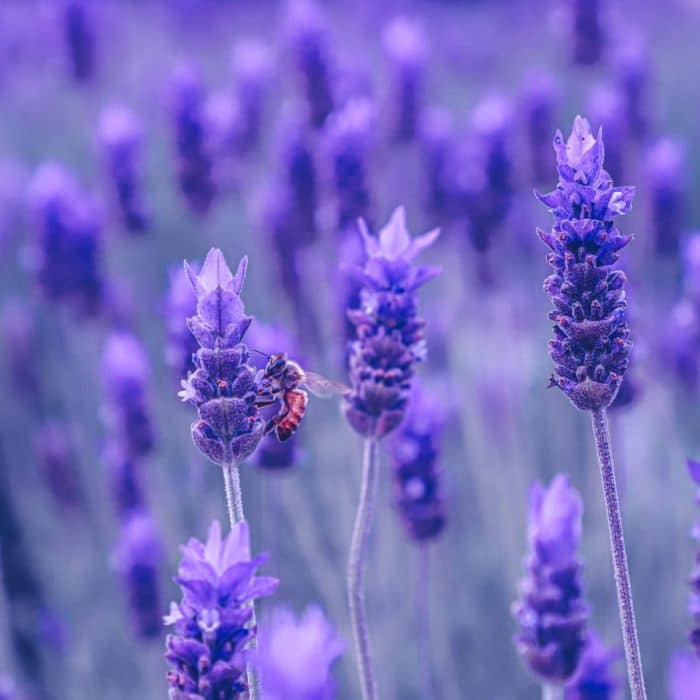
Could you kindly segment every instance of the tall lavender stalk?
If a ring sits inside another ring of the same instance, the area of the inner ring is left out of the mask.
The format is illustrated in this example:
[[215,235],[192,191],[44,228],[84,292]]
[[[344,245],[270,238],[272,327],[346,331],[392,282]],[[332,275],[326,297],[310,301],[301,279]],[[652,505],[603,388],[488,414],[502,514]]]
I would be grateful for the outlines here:
[[360,228],[364,241],[368,260],[363,269],[355,268],[353,272],[361,284],[360,307],[347,312],[355,327],[356,338],[351,345],[349,359],[352,389],[346,398],[344,410],[346,418],[355,431],[364,438],[364,452],[360,498],[352,537],[348,569],[348,598],[356,657],[363,700],[374,700],[377,696],[377,686],[372,662],[363,586],[364,562],[376,499],[379,474],[378,441],[399,426],[405,412],[415,363],[425,359],[424,322],[418,315],[417,289],[440,272],[438,268],[412,265],[413,259],[437,239],[438,230],[412,240],[406,227],[404,209],[399,207],[377,237],[371,234],[363,223]]
[[620,250],[630,242],[632,236],[622,235],[613,222],[613,217],[630,212],[634,192],[632,187],[614,187],[609,174],[603,169],[604,151],[601,131],[594,137],[586,120],[576,116],[568,142],[558,131],[554,140],[559,176],[557,188],[549,194],[537,196],[554,214],[554,225],[549,233],[538,229],[538,234],[551,250],[547,260],[555,272],[545,280],[544,288],[556,308],[549,314],[554,324],[555,337],[549,344],[549,352],[556,366],[550,384],[559,387],[578,409],[591,411],[608,521],[616,587],[630,684],[633,700],[646,700],[616,483],[607,422],[606,410],[615,398],[628,365],[628,357],[632,346],[626,320],[625,273],[615,267]]

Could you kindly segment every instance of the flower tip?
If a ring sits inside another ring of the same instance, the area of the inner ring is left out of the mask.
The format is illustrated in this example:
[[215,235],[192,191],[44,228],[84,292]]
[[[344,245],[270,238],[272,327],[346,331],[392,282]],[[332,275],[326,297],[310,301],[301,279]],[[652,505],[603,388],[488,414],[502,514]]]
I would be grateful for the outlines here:
[[687,461],[687,467],[691,477],[695,483],[700,485],[700,461],[688,458]]

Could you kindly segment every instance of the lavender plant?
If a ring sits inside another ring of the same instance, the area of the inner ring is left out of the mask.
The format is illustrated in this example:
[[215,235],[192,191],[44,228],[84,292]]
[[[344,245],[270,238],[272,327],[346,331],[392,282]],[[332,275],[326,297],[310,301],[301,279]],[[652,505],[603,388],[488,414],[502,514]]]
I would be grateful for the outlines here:
[[260,633],[259,665],[266,691],[266,700],[333,700],[336,696],[336,685],[331,673],[333,665],[344,652],[345,644],[321,610],[315,606],[310,606],[299,618],[288,608],[275,608],[262,626]]
[[213,521],[205,543],[193,538],[181,548],[182,556],[176,581],[181,587],[183,595],[180,604],[172,603],[164,622],[175,630],[166,640],[166,658],[171,667],[167,677],[172,700],[199,698],[205,700],[243,700],[254,695],[254,690],[245,679],[246,659],[245,649],[257,635],[253,609],[254,600],[273,594],[278,584],[277,579],[256,575],[256,571],[267,559],[265,554],[251,559],[248,526],[246,522],[234,523],[227,537],[223,538],[219,521]]
[[569,0],[571,15],[570,35],[569,39],[572,58],[576,64],[589,65],[597,63],[602,57],[606,45],[605,24],[602,15],[602,2],[598,0]]
[[83,0],[67,0],[64,4],[62,10],[63,30],[70,69],[73,79],[80,84],[88,82],[94,77],[96,60],[95,53],[95,42],[94,19],[87,3]]
[[700,660],[693,655],[683,652],[678,652],[672,657],[669,673],[668,694],[669,700],[698,700],[700,696]]
[[575,675],[565,688],[565,700],[615,700],[620,697],[620,683],[614,668],[621,656],[617,651],[608,649],[595,631],[590,631],[588,635],[585,648]]
[[[691,591],[689,599],[689,611],[693,619],[693,625],[690,637],[690,641],[697,656],[700,658],[700,551],[696,557],[695,564],[691,572],[690,579],[690,585]],[[688,469],[691,477],[694,483],[700,486],[700,462],[693,460],[688,460]],[[693,538],[696,542],[700,542],[700,524],[696,524],[692,531]],[[697,491],[696,500],[700,505],[700,490]]]
[[425,359],[426,349],[423,334],[424,321],[418,316],[417,290],[440,272],[439,268],[413,265],[414,257],[434,243],[439,233],[438,229],[412,240],[406,227],[404,209],[398,206],[387,225],[374,237],[363,222],[360,227],[367,255],[365,267],[354,271],[362,286],[360,307],[347,312],[356,330],[356,338],[351,344],[349,358],[351,390],[345,399],[344,414],[351,426],[364,440],[364,455],[360,501],[353,531],[348,569],[348,596],[355,649],[363,700],[372,700],[377,697],[376,682],[372,661],[364,602],[363,575],[364,561],[378,486],[379,466],[378,441],[398,427],[405,412],[415,364]]
[[603,168],[604,150],[601,131],[594,137],[586,120],[579,116],[575,118],[570,138],[565,142],[561,132],[557,132],[554,141],[559,177],[557,188],[548,194],[538,196],[554,215],[554,225],[549,233],[538,229],[538,235],[551,250],[547,259],[554,272],[545,280],[544,288],[556,309],[549,314],[554,324],[555,337],[549,344],[549,353],[556,366],[550,381],[552,386],[558,386],[577,409],[591,411],[594,436],[600,465],[622,629],[633,700],[646,699],[632,597],[606,412],[616,395],[627,368],[631,344],[626,318],[625,273],[615,267],[621,249],[630,242],[631,236],[621,234],[612,219],[630,211],[634,194],[633,187],[614,187],[611,178]]
[[515,639],[516,647],[525,664],[543,682],[545,699],[561,697],[563,687],[576,673],[586,645],[586,626],[589,614],[589,607],[583,595],[581,564],[578,557],[583,507],[581,498],[566,476],[559,474],[546,489],[539,481],[533,485],[530,494],[528,521],[529,554],[526,563],[526,574],[521,585],[521,600],[512,608],[519,626]]

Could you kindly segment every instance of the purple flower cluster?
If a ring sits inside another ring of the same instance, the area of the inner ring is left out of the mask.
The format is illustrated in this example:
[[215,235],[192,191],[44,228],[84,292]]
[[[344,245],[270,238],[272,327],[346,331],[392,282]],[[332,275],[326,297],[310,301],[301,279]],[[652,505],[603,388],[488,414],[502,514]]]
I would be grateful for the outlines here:
[[63,508],[70,510],[83,507],[86,501],[82,483],[78,474],[74,447],[68,427],[58,420],[50,420],[42,425],[38,431],[35,440],[35,448],[44,480],[55,502]]
[[318,607],[311,606],[298,619],[292,611],[284,608],[275,609],[261,629],[260,640],[259,665],[264,686],[266,700],[334,700],[336,687],[331,672],[332,666],[343,653],[345,644]]
[[83,0],[67,0],[63,8],[63,24],[64,34],[71,73],[75,81],[83,83],[88,82],[94,77],[95,67],[95,46],[94,19],[88,7],[88,3]]
[[526,575],[521,584],[521,599],[513,608],[519,627],[515,640],[518,651],[528,668],[546,683],[564,683],[574,676],[586,647],[586,625],[589,614],[589,607],[584,600],[581,577],[581,565],[576,554],[580,540],[583,505],[579,495],[564,475],[557,475],[546,489],[537,481],[531,490],[528,519],[529,554],[526,563]]
[[622,235],[613,222],[613,217],[630,212],[634,192],[633,187],[614,187],[611,178],[603,168],[604,150],[601,133],[594,137],[586,120],[576,116],[570,138],[566,143],[558,131],[554,141],[560,183],[554,191],[538,197],[554,214],[554,227],[548,232],[538,229],[538,235],[551,250],[547,259],[554,271],[545,281],[544,288],[556,309],[549,314],[554,323],[555,338],[549,343],[549,352],[556,366],[550,384],[559,387],[575,406],[583,410],[605,409],[614,400],[628,365],[628,357],[632,346],[626,320],[625,273],[614,268],[621,249],[630,242],[632,236]]
[[614,700],[619,696],[620,682],[615,671],[615,666],[620,658],[620,652],[607,648],[597,633],[591,631],[588,636],[585,649],[581,658],[578,669],[572,680],[567,684],[565,692],[565,700]]
[[441,435],[446,421],[441,401],[437,397],[415,386],[412,393],[407,413],[392,441],[393,472],[395,487],[395,501],[408,537],[418,542],[428,541],[437,537],[446,525],[445,505],[441,482],[442,474],[439,466]]
[[352,389],[345,401],[345,415],[352,427],[361,435],[368,438],[380,438],[395,429],[402,420],[408,399],[414,365],[424,360],[426,352],[423,330],[424,322],[418,315],[417,289],[441,272],[437,267],[413,265],[413,258],[433,244],[439,233],[438,229],[412,240],[406,227],[404,210],[400,206],[394,212],[389,222],[375,238],[363,225],[361,229],[368,259],[363,269],[355,268],[354,272],[362,286],[360,307],[347,311],[355,329],[356,337],[350,347],[349,364]]
[[205,544],[192,538],[182,549],[182,557],[176,581],[182,589],[183,597],[180,604],[171,603],[170,613],[164,622],[174,628],[174,634],[168,636],[166,658],[172,668],[167,675],[172,700],[243,700],[247,695],[245,646],[257,635],[257,630],[249,626],[252,614],[251,604],[259,598],[271,595],[277,589],[278,581],[274,578],[256,575],[256,570],[267,560],[265,554],[251,559],[247,522],[238,523],[223,540],[219,521],[213,521]]
[[181,398],[197,408],[199,420],[192,424],[192,438],[199,450],[215,464],[241,463],[253,453],[264,433],[265,423],[256,406],[258,374],[249,363],[249,352],[242,340],[253,319],[245,314],[240,292],[245,278],[247,258],[241,259],[235,277],[231,272],[220,249],[213,248],[209,252],[198,274],[185,262],[185,269],[197,299],[197,313],[188,320],[188,326],[200,346],[194,360],[195,368],[182,383]]

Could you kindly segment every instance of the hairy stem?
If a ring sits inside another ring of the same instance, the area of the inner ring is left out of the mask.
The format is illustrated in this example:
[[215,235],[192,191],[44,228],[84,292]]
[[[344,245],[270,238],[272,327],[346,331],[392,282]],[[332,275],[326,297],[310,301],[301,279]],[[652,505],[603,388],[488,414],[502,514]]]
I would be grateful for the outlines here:
[[363,700],[375,700],[377,696],[376,683],[373,671],[363,589],[363,566],[376,498],[379,472],[377,440],[373,439],[365,439],[362,479],[360,499],[352,536],[348,569],[348,600],[356,660],[359,674]]
[[565,694],[563,686],[546,683],[542,687],[542,700],[564,700]]
[[[240,479],[239,465],[231,460],[223,466],[225,492],[229,522],[232,530],[236,524],[245,520]],[[256,700],[263,697],[263,689],[254,664],[248,663],[247,678],[249,689],[249,700]],[[249,603],[251,609],[250,628],[257,631],[257,625],[254,602]],[[256,633],[250,640],[249,648],[255,652],[258,645]]]
[[629,573],[612,455],[611,451],[607,417],[605,408],[592,412],[593,429],[600,467],[605,502],[606,506],[619,610],[632,700],[646,700],[647,696],[645,688],[633,604]]

